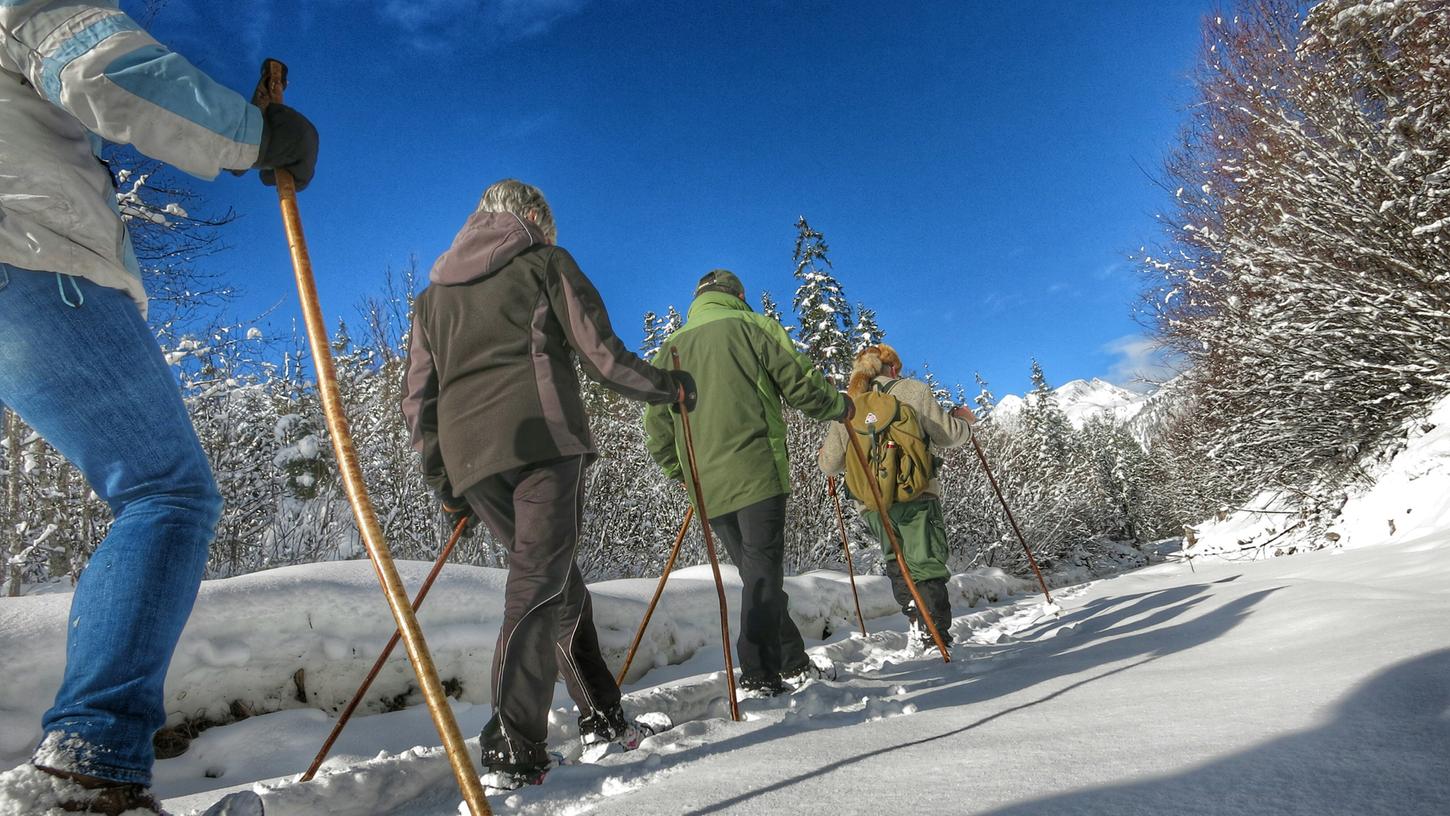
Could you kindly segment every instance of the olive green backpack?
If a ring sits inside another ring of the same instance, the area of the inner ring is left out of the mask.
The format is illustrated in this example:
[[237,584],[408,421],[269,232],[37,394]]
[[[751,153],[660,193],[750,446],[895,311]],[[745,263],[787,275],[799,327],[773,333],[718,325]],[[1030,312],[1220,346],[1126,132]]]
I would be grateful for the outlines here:
[[848,441],[845,483],[852,496],[872,509],[878,509],[870,481],[875,482],[879,489],[884,513],[894,504],[913,501],[926,491],[933,475],[933,460],[916,411],[888,392],[899,380],[893,380],[882,387],[873,383],[872,389],[853,398],[856,412],[848,424],[848,433],[854,433],[867,460],[870,473],[863,469]]

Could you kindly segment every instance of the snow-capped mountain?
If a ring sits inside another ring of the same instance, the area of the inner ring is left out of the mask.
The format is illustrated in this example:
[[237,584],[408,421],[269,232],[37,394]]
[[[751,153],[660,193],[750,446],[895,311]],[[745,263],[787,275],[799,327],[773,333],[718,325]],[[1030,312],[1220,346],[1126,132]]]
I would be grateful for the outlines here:
[[[1132,392],[1097,378],[1087,380],[1079,379],[1068,382],[1054,390],[1058,404],[1074,427],[1081,428],[1090,418],[1107,413],[1120,423],[1131,421],[1151,398],[1151,394],[1141,394]],[[1014,395],[1006,395],[999,400],[991,416],[997,422],[1013,422],[1035,397],[1030,394],[1025,397]]]

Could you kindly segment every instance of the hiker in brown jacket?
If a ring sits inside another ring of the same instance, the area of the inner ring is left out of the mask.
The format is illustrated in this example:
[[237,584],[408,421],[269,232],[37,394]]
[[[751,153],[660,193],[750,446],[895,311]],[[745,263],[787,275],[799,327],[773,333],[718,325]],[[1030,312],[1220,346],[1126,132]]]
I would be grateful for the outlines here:
[[492,683],[494,714],[481,733],[483,760],[493,786],[507,788],[540,781],[549,761],[545,742],[554,682],[560,671],[580,713],[580,731],[585,743],[619,741],[631,748],[641,735],[622,715],[619,690],[600,653],[589,594],[575,560],[583,502],[584,471],[596,454],[571,357],[573,351],[588,375],[624,396],[654,404],[671,403],[694,390],[686,374],[654,368],[626,349],[612,329],[601,297],[567,251],[555,245],[554,216],[539,189],[510,179],[490,185],[474,213],[430,272],[430,282],[415,302],[402,406],[427,479],[455,524],[478,515],[509,554],[504,616],[494,653]]
[[[948,569],[946,531],[940,504],[941,484],[935,473],[918,499],[893,504],[886,512],[898,537],[912,577],[944,642],[950,643],[951,608],[947,590]],[[871,389],[883,390],[914,410],[930,445],[941,448],[953,448],[969,443],[975,417],[967,406],[948,411],[937,402],[926,382],[901,377],[902,362],[896,351],[885,343],[862,350],[855,359],[847,391],[853,398]],[[893,595],[915,630],[920,626],[915,604],[887,538],[879,513],[858,503],[864,519],[882,544],[886,571],[891,580]],[[820,467],[827,475],[844,471],[849,445],[846,427],[838,422],[828,431],[817,459]],[[922,643],[930,647],[931,639],[922,626],[919,633]],[[871,497],[854,497],[860,502]]]

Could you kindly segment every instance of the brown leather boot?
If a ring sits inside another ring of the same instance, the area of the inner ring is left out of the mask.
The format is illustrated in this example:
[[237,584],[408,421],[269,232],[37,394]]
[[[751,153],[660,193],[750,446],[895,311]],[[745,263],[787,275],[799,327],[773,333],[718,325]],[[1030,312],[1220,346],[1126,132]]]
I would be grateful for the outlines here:
[[129,812],[139,811],[167,816],[146,786],[133,783],[122,783],[77,773],[37,765],[36,768],[48,774],[73,783],[83,790],[58,805],[63,811],[70,812],[116,816]]

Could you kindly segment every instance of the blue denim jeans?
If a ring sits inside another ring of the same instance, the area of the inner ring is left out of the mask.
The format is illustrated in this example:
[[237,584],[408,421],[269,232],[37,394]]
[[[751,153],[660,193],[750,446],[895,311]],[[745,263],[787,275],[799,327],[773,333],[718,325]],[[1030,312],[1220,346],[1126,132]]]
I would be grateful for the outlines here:
[[0,399],[83,472],[93,490],[112,507],[114,522],[77,582],[69,618],[66,669],[53,706],[42,718],[46,737],[36,752],[36,763],[117,781],[149,784],[154,760],[153,735],[164,723],[163,684],[174,649],[194,603],[221,508],[221,498],[172,374],[135,303],[123,292],[70,276],[31,271],[0,264]]

